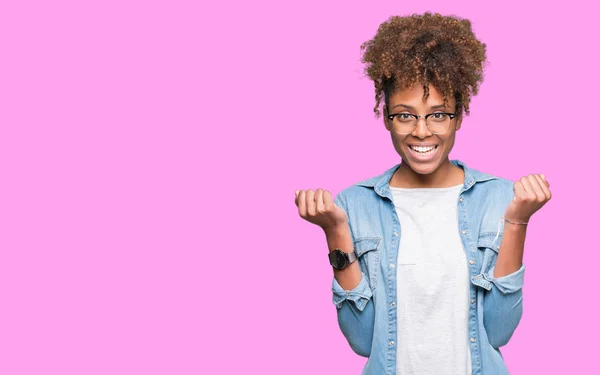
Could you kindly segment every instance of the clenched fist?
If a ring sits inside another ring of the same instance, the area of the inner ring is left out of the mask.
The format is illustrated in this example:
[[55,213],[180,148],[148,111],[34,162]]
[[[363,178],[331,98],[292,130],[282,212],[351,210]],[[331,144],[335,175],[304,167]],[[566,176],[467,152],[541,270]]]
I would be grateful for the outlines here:
[[334,203],[330,192],[319,188],[315,191],[311,190],[296,190],[295,204],[297,205],[300,216],[304,219],[322,228],[327,231],[343,225],[347,224],[348,220],[345,211],[339,207]]
[[550,186],[543,174],[532,174],[521,178],[513,184],[514,195],[512,200],[506,210],[505,217],[507,220],[519,222],[528,222],[532,215],[547,203],[551,197]]

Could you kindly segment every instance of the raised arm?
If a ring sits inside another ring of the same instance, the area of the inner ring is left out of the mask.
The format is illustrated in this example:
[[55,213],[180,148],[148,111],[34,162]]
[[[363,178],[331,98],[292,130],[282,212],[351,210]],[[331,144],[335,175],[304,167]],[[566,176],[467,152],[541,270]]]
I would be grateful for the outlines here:
[[[333,301],[337,309],[338,324],[353,351],[362,356],[368,357],[370,353],[374,326],[374,311],[372,299],[372,293],[366,277],[361,271],[357,260],[342,270],[333,269],[334,276],[332,284]],[[354,245],[346,208],[346,203],[339,194],[333,202],[330,192],[321,189],[316,190],[296,191],[296,204],[302,218],[323,228],[326,238],[328,251],[338,249],[348,253],[354,251]]]

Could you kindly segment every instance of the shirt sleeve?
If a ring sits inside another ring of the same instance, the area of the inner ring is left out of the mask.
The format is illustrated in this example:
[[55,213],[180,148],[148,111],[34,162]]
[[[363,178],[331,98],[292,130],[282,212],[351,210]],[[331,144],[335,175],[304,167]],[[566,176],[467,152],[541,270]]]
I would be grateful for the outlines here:
[[516,271],[510,274],[497,278],[494,277],[495,266],[491,267],[489,271],[482,274],[483,279],[487,280],[495,286],[500,292],[504,294],[517,292],[517,291],[521,290],[524,284],[524,278],[525,266],[523,263],[520,268]]
[[520,269],[510,274],[497,278],[494,277],[494,267],[482,274],[482,280],[490,284],[483,287],[488,291],[484,292],[483,302],[484,312],[483,317],[485,330],[491,345],[496,348],[506,345],[509,341],[517,327],[521,319],[523,312],[523,295],[522,291],[525,267],[523,264]]
[[[357,354],[364,357],[370,357],[374,330],[374,321],[375,313],[372,290],[369,284],[368,278],[361,270],[361,279],[358,285],[351,290],[344,290],[334,276],[332,283],[333,302],[336,307],[338,324],[344,336],[348,342],[352,350]],[[344,210],[348,216],[346,201],[341,193],[335,198],[334,203]],[[350,225],[351,233],[352,229]]]
[[356,288],[350,291],[344,291],[334,278],[333,283],[333,300],[337,308],[337,318],[339,327],[350,346],[353,351],[357,354],[364,357],[369,357],[371,352],[374,329],[374,321],[375,313],[374,304],[372,298],[372,293],[367,280],[363,272],[361,280]]
[[351,301],[359,311],[363,311],[367,303],[372,298],[372,291],[368,284],[367,278],[365,274],[361,272],[362,277],[358,285],[353,290],[344,290],[335,278],[333,278],[332,288],[333,296],[333,302],[339,310],[345,301]]

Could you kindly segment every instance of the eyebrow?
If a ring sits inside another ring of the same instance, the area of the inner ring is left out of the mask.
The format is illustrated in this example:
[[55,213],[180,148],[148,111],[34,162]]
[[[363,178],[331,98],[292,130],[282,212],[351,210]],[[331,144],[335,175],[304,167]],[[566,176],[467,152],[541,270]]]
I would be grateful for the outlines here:
[[[393,109],[400,106],[408,109],[415,110],[415,108],[411,106],[403,104],[398,104],[394,106],[390,109]],[[438,104],[430,107],[432,109],[441,109],[447,107],[442,104]]]

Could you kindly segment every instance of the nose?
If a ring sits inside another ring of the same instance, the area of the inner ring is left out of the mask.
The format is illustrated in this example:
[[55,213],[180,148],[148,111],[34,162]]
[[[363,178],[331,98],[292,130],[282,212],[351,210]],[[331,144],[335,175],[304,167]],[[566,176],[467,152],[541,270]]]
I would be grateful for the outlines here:
[[426,120],[423,118],[418,118],[416,126],[412,134],[411,135],[417,138],[423,139],[433,134],[431,133],[426,125]]

